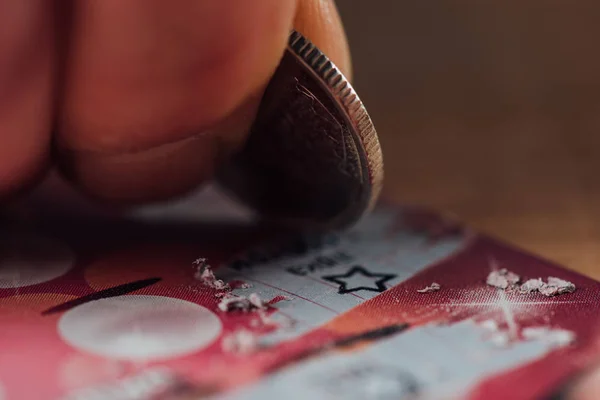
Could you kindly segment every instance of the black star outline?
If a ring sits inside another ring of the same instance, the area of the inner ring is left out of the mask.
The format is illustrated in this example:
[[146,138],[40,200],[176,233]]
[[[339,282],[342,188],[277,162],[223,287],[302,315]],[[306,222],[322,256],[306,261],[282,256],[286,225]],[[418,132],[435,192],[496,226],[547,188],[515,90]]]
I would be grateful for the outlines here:
[[[385,283],[398,275],[393,274],[371,273],[361,266],[357,265],[351,268],[346,274],[323,276],[322,279],[339,285],[338,294],[344,294],[363,290],[377,292],[381,293],[387,290]],[[348,289],[347,284],[342,278],[349,278],[356,274],[361,274],[366,277],[379,278],[375,283],[376,287],[360,286]]]

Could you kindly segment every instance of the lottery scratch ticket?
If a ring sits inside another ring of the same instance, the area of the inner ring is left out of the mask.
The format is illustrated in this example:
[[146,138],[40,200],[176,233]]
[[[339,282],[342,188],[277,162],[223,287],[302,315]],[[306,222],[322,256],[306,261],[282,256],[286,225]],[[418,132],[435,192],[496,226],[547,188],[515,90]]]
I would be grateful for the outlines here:
[[[211,189],[170,207],[142,209],[130,214],[98,219],[69,219],[66,215],[48,213],[22,225],[3,226],[0,277],[0,399],[262,399],[266,398],[309,399],[538,399],[558,393],[583,372],[595,367],[600,335],[600,284],[490,238],[450,224],[435,214],[419,209],[383,204],[350,231],[317,236],[293,235],[263,229],[239,206],[219,200],[221,195]],[[522,280],[554,277],[575,285],[575,291],[550,296],[534,291],[495,287],[485,283],[489,273],[503,267]],[[207,285],[197,272],[198,267],[206,268],[226,285]],[[215,210],[186,214],[184,209],[204,206]],[[223,307],[223,302],[241,301],[245,307]],[[421,292],[436,282],[436,289]]]

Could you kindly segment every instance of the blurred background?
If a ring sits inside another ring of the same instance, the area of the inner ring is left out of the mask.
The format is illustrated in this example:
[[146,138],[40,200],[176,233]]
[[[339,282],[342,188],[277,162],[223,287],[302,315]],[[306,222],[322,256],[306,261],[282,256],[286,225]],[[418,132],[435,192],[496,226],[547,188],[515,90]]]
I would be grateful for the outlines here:
[[404,202],[422,204],[453,213],[474,227],[591,276],[600,278],[600,152],[600,1],[576,1],[540,0],[493,2],[474,0],[431,2],[419,0],[384,0],[337,2],[347,30],[353,56],[355,87],[368,109],[380,134],[386,165],[385,195]]

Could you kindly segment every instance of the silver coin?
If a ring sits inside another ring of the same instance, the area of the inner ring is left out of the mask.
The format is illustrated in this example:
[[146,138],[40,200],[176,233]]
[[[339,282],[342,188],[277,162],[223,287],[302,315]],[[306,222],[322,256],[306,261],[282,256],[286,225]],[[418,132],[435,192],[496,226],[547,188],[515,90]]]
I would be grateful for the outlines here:
[[383,161],[378,137],[369,115],[350,84],[336,66],[314,44],[294,30],[291,35],[284,56],[265,92],[249,137],[243,149],[219,175],[221,184],[242,201],[256,210],[264,217],[299,228],[311,230],[335,230],[350,227],[372,208],[378,197],[383,179]]

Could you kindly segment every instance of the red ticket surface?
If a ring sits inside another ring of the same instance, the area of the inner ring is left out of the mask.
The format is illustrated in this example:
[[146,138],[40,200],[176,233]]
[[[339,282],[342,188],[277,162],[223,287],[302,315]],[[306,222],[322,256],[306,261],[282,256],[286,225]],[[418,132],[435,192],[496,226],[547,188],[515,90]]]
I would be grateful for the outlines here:
[[[38,215],[3,226],[0,274],[0,399],[165,399],[202,398],[259,399],[284,397],[288,399],[325,398],[368,399],[535,399],[556,394],[583,371],[595,367],[600,336],[599,283],[487,237],[463,229],[434,214],[414,208],[382,205],[349,232],[316,236],[289,235],[259,228],[247,212],[210,190],[170,207],[144,209],[129,215],[92,216],[74,202],[69,209],[71,217],[44,209],[36,198],[32,200]],[[502,289],[485,284],[489,272],[504,268],[520,276],[520,280],[555,277],[575,284],[576,291],[549,297],[538,292],[522,293],[518,287]],[[197,276],[197,259],[202,257],[231,289],[213,288]],[[222,311],[223,297],[247,298],[252,294],[266,303],[246,310]],[[421,292],[435,281],[440,289]]]

